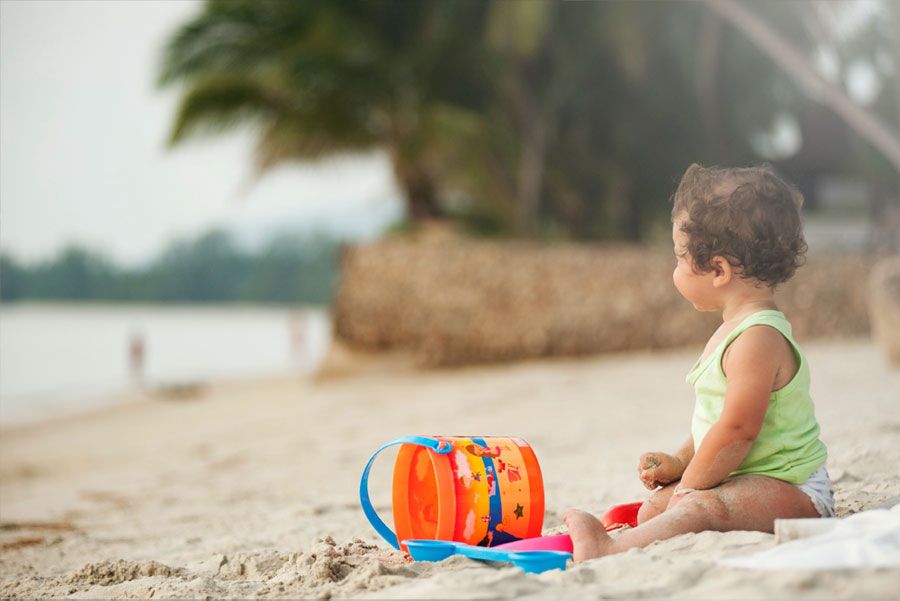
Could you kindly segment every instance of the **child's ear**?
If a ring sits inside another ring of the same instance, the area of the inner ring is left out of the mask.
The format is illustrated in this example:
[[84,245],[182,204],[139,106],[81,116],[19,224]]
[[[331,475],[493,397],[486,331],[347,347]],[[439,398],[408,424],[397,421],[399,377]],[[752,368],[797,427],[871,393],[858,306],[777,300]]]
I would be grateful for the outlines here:
[[732,266],[727,259],[721,256],[716,256],[712,258],[711,262],[713,269],[713,286],[717,288],[726,285],[732,280],[734,273],[733,267]]

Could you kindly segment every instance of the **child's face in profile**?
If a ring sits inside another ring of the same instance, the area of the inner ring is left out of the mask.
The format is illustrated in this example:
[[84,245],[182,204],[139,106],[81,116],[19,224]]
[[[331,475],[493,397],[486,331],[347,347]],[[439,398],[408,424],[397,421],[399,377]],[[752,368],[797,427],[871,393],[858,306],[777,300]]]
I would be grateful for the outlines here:
[[692,262],[687,250],[687,236],[681,229],[682,219],[676,219],[673,224],[673,229],[672,233],[674,250],[677,262],[673,275],[673,282],[676,288],[683,297],[692,303],[697,311],[718,311],[720,308],[716,302],[715,289],[712,284],[713,273],[696,273],[692,266]]

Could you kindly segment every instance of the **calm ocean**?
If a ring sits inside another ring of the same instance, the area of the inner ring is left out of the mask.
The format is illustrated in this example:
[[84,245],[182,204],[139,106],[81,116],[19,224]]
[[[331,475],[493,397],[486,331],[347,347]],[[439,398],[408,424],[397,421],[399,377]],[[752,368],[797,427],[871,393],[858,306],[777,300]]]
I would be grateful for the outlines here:
[[0,423],[21,422],[95,407],[114,394],[136,386],[131,346],[136,339],[143,342],[143,381],[150,386],[180,384],[291,373],[311,373],[323,359],[330,341],[330,324],[326,310],[319,308],[282,308],[216,305],[212,306],[24,303],[0,305]]

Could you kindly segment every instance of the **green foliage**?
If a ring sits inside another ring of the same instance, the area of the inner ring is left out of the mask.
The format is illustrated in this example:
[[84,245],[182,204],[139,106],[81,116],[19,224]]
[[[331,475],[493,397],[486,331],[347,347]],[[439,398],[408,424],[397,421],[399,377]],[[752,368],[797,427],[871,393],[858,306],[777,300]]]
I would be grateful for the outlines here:
[[[400,182],[416,215],[428,216],[438,214],[434,196],[434,160],[429,153],[438,120],[428,118],[430,107],[438,105],[445,94],[459,95],[459,88],[447,85],[445,78],[452,73],[459,80],[465,75],[456,60],[467,55],[461,41],[466,18],[438,19],[439,14],[461,15],[480,6],[471,3],[397,2],[350,0],[339,2],[259,2],[255,0],[208,1],[202,13],[175,32],[165,49],[159,80],[161,85],[182,85],[184,93],[170,135],[174,144],[193,134],[225,130],[240,123],[251,123],[258,128],[256,163],[261,171],[287,160],[311,160],[330,153],[385,148],[391,152]],[[445,32],[447,22],[459,26]]]
[[26,289],[26,280],[27,274],[24,268],[11,257],[4,254],[0,254],[0,300],[18,300],[24,296]]
[[228,234],[214,230],[195,239],[175,242],[155,260],[143,267],[129,270],[117,267],[100,254],[78,247],[68,247],[53,259],[29,266],[23,266],[7,255],[0,255],[0,300],[5,302],[34,299],[49,300],[175,302],[199,303],[208,302],[249,302],[287,304],[327,304],[332,296],[337,276],[337,242],[321,235],[305,237],[285,233],[272,238],[262,249],[254,253],[240,250]]
[[320,237],[305,240],[292,235],[284,234],[273,238],[257,259],[254,267],[241,283],[237,296],[243,300],[288,303],[300,300],[313,304],[323,304],[329,301],[338,276],[337,249],[333,242]]
[[44,298],[48,299],[63,298],[74,300],[90,300],[95,290],[104,290],[110,299],[120,299],[124,291],[117,277],[117,269],[109,260],[97,253],[84,248],[72,246],[65,249],[52,261],[40,264],[31,269],[20,267],[14,270],[13,282],[18,278],[18,283],[13,286],[19,288],[8,293],[5,286],[6,271],[0,272],[3,283],[2,296],[4,300],[15,298]]
[[[716,18],[705,2],[549,2],[542,0],[340,0],[269,1],[247,0],[209,0],[200,14],[176,30],[165,47],[160,84],[180,86],[183,98],[171,132],[174,144],[197,132],[226,130],[244,122],[258,126],[257,163],[264,170],[280,162],[377,147],[388,152],[407,203],[410,225],[432,217],[451,217],[471,231],[492,235],[544,236],[549,231],[579,239],[616,238],[638,240],[668,217],[668,198],[683,170],[692,162],[743,164],[760,161],[749,140],[770,128],[776,114],[796,114],[811,103],[785,74],[739,32]],[[747,5],[808,57],[823,43],[816,14],[832,9],[820,3],[762,0]],[[877,61],[891,43],[888,27],[872,22],[878,33],[847,47],[860,60]]]

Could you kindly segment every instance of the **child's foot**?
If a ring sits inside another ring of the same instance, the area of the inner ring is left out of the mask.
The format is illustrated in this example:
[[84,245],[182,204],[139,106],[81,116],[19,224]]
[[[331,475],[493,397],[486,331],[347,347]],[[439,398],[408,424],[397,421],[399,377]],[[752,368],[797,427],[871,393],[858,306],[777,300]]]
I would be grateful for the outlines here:
[[563,515],[563,520],[568,528],[573,544],[573,561],[578,562],[606,555],[611,553],[614,541],[607,533],[600,520],[588,513],[580,510],[570,509]]

